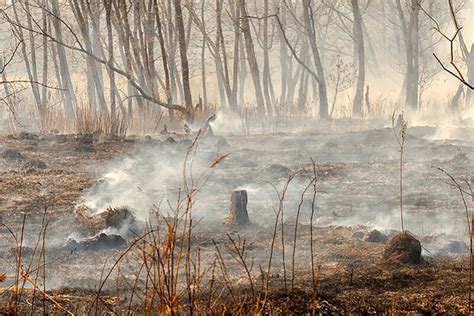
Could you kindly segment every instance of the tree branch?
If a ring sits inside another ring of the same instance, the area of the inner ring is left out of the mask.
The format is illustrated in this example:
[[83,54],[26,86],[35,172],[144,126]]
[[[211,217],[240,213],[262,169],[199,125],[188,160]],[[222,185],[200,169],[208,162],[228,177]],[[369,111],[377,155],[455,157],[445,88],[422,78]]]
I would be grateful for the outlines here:
[[450,59],[449,63],[456,71],[449,70],[434,52],[433,55],[444,71],[445,71],[454,77],[470,89],[474,91],[474,83],[469,83],[462,73],[458,66],[454,60],[454,42],[461,33],[462,27],[459,26],[453,4],[452,5],[452,0],[448,0],[450,12],[455,26],[456,31],[452,37],[447,36],[440,28],[439,24],[420,4],[419,7],[424,13],[435,25],[433,28],[436,31],[445,39],[450,42]]
[[6,62],[7,63],[3,64],[1,69],[0,70],[0,74],[2,74],[5,70],[7,66],[11,63],[20,45],[22,44],[23,40],[20,40],[17,44],[14,50],[9,58]]
[[277,12],[275,15],[277,21],[281,32],[285,41],[286,44],[290,50],[293,56],[303,68],[311,74],[319,84],[320,80],[317,74],[304,63],[298,55],[295,49],[290,43],[287,36]]

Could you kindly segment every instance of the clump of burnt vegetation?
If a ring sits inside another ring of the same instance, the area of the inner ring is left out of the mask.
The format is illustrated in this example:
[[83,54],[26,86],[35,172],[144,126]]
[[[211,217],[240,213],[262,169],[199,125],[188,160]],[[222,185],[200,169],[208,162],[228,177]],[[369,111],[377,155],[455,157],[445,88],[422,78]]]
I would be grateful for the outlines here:
[[420,241],[408,232],[404,231],[397,234],[393,237],[387,245],[384,252],[383,257],[386,262],[394,264],[419,264],[422,262],[422,258],[421,253],[422,249]]

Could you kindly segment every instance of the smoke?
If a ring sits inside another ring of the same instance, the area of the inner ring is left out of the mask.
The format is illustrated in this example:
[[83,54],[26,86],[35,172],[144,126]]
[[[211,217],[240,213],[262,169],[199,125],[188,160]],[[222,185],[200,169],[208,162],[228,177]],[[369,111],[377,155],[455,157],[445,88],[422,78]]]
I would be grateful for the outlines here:
[[229,110],[222,109],[216,113],[216,118],[210,124],[214,132],[219,135],[234,134],[243,134],[244,130],[243,128],[245,123],[245,119],[239,116],[239,114]]
[[[391,128],[342,133],[314,129],[307,134],[257,135],[249,137],[226,135],[229,146],[222,149],[217,145],[223,137],[205,137],[198,140],[195,148],[188,157],[185,178],[183,172],[184,162],[190,141],[181,141],[171,144],[164,143],[144,145],[131,154],[99,168],[97,184],[80,201],[98,212],[110,206],[114,207],[126,205],[134,210],[139,220],[147,220],[150,209],[158,208],[165,214],[171,214],[179,198],[184,198],[185,182],[189,189],[193,183],[199,189],[194,201],[192,213],[196,222],[222,225],[229,209],[232,190],[247,190],[249,216],[252,223],[265,227],[274,225],[279,205],[279,199],[275,189],[281,194],[289,174],[303,168],[310,168],[310,157],[316,161],[319,175],[313,225],[364,225],[382,230],[400,230],[399,196],[399,154],[397,145]],[[435,235],[444,234],[463,241],[465,234],[465,222],[463,207],[458,193],[446,183],[445,176],[431,166],[439,166],[449,170],[455,170],[455,176],[472,168],[474,155],[469,144],[472,139],[472,129],[454,129],[448,133],[460,136],[457,140],[436,140],[445,129],[429,127],[413,127],[408,130],[404,171],[404,191],[405,227],[417,235]],[[301,202],[301,194],[309,179],[302,173],[292,181],[285,195],[283,218],[284,222],[293,223],[300,204],[299,222],[309,224],[312,208],[312,195],[309,189]],[[230,154],[217,168],[209,168],[221,154]],[[220,119],[218,114],[214,126],[218,128]],[[215,128],[218,133],[223,133],[223,129]]]
[[[84,198],[84,204],[94,211],[99,212],[110,206],[130,206],[135,212],[137,217],[143,221],[147,218],[149,210],[155,207],[162,201],[174,201],[178,198],[183,182],[183,166],[187,148],[185,144],[179,143],[159,146],[155,145],[147,145],[139,149],[131,155],[109,163],[98,170],[99,177],[96,184]],[[206,153],[199,154],[193,157],[193,164],[194,172],[202,172],[206,161],[209,166],[209,159],[205,158]]]

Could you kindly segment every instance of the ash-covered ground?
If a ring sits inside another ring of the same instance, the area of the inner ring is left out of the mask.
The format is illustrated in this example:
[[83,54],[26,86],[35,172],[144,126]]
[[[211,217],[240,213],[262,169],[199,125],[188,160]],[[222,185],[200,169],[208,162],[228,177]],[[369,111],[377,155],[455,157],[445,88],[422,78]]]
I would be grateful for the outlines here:
[[[313,232],[314,260],[320,268],[320,295],[336,306],[368,306],[374,310],[384,311],[394,306],[394,299],[404,311],[438,311],[461,313],[467,310],[469,266],[468,249],[469,242],[466,215],[461,195],[441,168],[460,180],[472,181],[474,160],[474,128],[464,121],[454,127],[409,126],[405,149],[403,180],[404,206],[404,228],[420,239],[423,247],[424,264],[392,270],[382,265],[383,242],[364,241],[369,230],[376,229],[389,238],[401,229],[399,198],[399,147],[389,122],[331,121],[303,127],[294,132],[273,131],[247,136],[224,133],[217,129],[214,136],[201,135],[190,152],[189,147],[196,136],[173,133],[148,137],[134,137],[121,141],[73,135],[37,135],[25,133],[1,136],[0,181],[0,214],[3,226],[0,230],[1,273],[7,274],[4,289],[13,283],[15,271],[15,242],[10,231],[20,237],[23,217],[25,221],[23,257],[26,263],[37,242],[44,212],[48,221],[46,236],[46,288],[52,290],[60,288],[96,289],[104,272],[108,270],[134,237],[130,230],[138,230],[149,219],[150,209],[171,214],[178,198],[183,196],[186,186],[198,188],[192,211],[194,230],[193,246],[201,248],[203,264],[209,264],[216,255],[212,239],[224,249],[228,235],[247,240],[248,260],[253,262],[252,275],[257,282],[260,273],[259,266],[267,265],[279,201],[277,190],[280,194],[290,175],[302,170],[311,171],[315,161],[318,177],[314,208],[312,193],[301,195],[308,182],[307,172],[299,172],[289,185],[283,203],[283,220],[279,220],[277,233],[281,234],[281,221],[284,228],[286,272],[283,268],[281,235],[275,245],[272,274],[276,286],[283,286],[285,272],[290,276],[295,221],[300,203],[295,266],[297,285],[304,292],[310,273],[310,217],[314,209]],[[95,215],[110,207],[128,206],[135,216],[134,227],[108,227],[100,232],[124,237],[125,244],[91,250],[70,246],[71,239],[80,241],[93,235],[78,224],[76,209],[82,206]],[[224,224],[229,210],[231,192],[238,189],[247,191],[250,226],[241,229]],[[248,285],[241,267],[224,251],[233,280],[244,288]],[[134,258],[124,260],[123,271],[133,270]],[[214,161],[228,154],[216,167],[210,168]],[[106,288],[117,288],[112,280]],[[468,206],[472,208],[471,199],[466,196]]]

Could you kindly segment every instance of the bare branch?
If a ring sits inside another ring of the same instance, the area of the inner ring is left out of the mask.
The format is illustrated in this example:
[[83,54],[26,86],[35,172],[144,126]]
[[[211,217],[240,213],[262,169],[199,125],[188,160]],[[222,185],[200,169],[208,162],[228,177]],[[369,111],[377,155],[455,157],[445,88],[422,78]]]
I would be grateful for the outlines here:
[[65,91],[66,89],[58,87],[50,86],[45,84],[38,81],[32,80],[2,80],[1,82],[0,80],[0,84],[7,84],[22,83],[26,83],[35,84],[51,89],[56,90]]
[[290,50],[293,56],[303,68],[311,74],[315,79],[315,80],[319,82],[320,80],[318,75],[304,63],[298,55],[295,49],[290,43],[282,24],[277,12],[275,16],[284,39],[286,44]]
[[[461,33],[462,27],[460,27],[456,17],[456,15],[452,1],[453,0],[448,0],[449,7],[450,13],[454,23],[456,29],[454,35],[450,37],[440,29],[440,25],[420,4],[419,7],[422,11],[435,25],[433,28],[436,31],[445,39],[450,42],[450,59],[449,64],[456,70],[454,71],[450,70],[438,57],[434,52],[433,55],[444,71],[445,71],[454,77],[470,89],[474,91],[474,83],[470,83],[464,76],[459,67],[454,60],[454,42],[458,36],[461,38],[461,45],[463,45],[463,42]],[[465,54],[463,47],[462,48],[463,54]]]
[[0,70],[0,74],[2,74],[5,70],[7,66],[11,63],[20,45],[22,44],[23,40],[20,40],[17,44],[8,60],[7,60],[5,64],[3,64],[2,68]]

